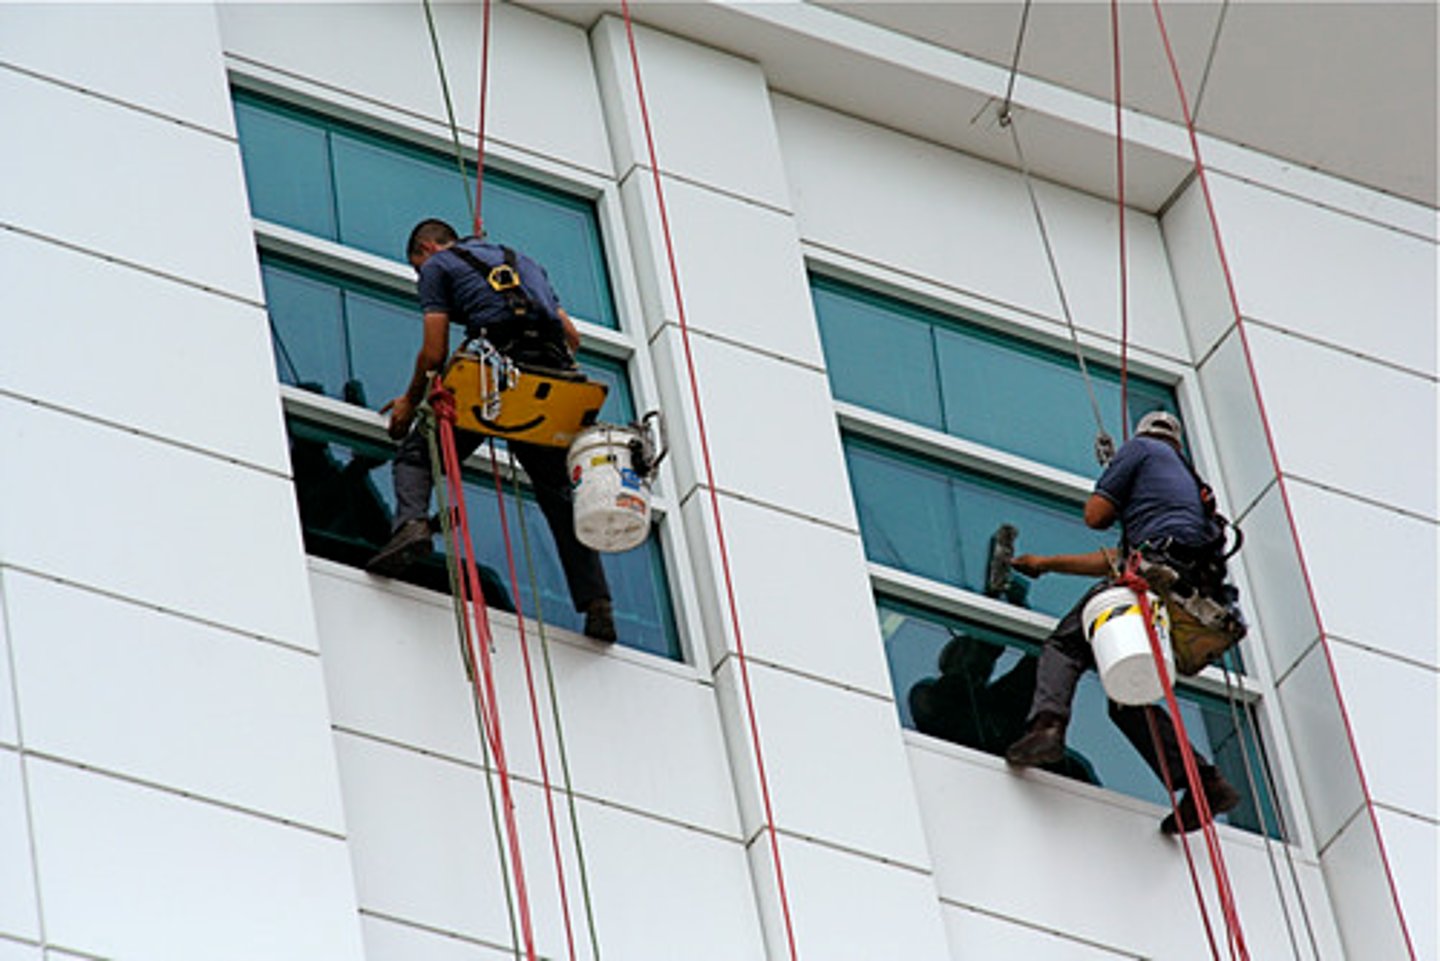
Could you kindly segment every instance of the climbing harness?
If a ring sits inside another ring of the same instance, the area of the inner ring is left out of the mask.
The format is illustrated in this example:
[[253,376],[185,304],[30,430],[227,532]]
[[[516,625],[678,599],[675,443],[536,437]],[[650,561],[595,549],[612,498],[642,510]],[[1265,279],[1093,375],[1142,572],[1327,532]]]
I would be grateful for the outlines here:
[[755,761],[778,901],[791,961],[798,961],[798,953],[760,736],[734,587],[695,365],[660,170],[642,77],[629,0],[621,0],[621,8],[657,207],[677,313],[678,326],[688,374],[700,448],[712,513],[717,546],[735,644],[737,661]]

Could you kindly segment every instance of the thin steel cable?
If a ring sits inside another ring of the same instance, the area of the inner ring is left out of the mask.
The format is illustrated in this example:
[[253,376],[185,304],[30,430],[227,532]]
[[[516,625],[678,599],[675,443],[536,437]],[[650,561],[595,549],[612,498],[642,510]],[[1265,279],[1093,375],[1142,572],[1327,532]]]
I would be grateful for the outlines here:
[[1125,145],[1123,133],[1123,109],[1121,43],[1119,20],[1119,0],[1110,0],[1111,20],[1115,130],[1116,176],[1119,284],[1119,299],[1121,318],[1120,357],[1120,409],[1121,435],[1123,439],[1129,439],[1128,380],[1129,309],[1128,258],[1126,228],[1126,208]]
[[[506,913],[511,933],[512,953],[517,960],[521,958],[520,936],[516,920],[516,908],[494,784],[495,773],[492,766],[488,739],[484,732],[484,719],[473,688],[469,699],[474,713],[482,752],[483,770],[507,909]],[[448,492],[434,421],[427,408],[422,413],[423,420],[420,427],[425,433],[431,464],[433,482],[440,519],[442,537],[446,544],[453,544],[455,536]],[[447,549],[444,553],[462,660],[469,679],[473,685],[477,668],[471,650],[469,623],[464,610],[462,581],[455,552]]]
[[1001,123],[1009,132],[1040,237],[1063,316],[1097,427],[1097,457],[1102,438],[1113,447],[1113,441],[1105,429],[1100,406],[1080,341],[1038,196],[1033,185],[1033,176],[1021,144],[1016,118],[1008,115],[1001,118]]
[[[439,78],[461,182],[464,190],[467,209],[478,210],[479,198],[472,195],[469,182],[469,173],[466,165],[451,93],[443,60],[437,28],[434,19],[430,0],[422,0],[430,40]],[[479,179],[479,167],[477,163],[477,183]]]
[[1010,109],[1019,66],[1024,39],[1026,35],[1032,0],[1025,0],[1017,33],[1016,41],[1008,76],[1006,90],[998,115],[1004,120],[1010,116]]
[[512,474],[515,501],[519,518],[520,537],[537,625],[553,723],[555,727],[559,759],[581,886],[581,890],[592,952],[595,961],[600,961],[601,954],[585,855],[571,775],[558,695],[558,687],[553,669],[536,568],[530,542],[518,471]]
[[1408,924],[1368,783],[1361,760],[1354,730],[1340,687],[1337,671],[1327,638],[1315,588],[1305,556],[1285,474],[1280,463],[1277,444],[1264,400],[1244,318],[1222,235],[1206,167],[1201,152],[1194,119],[1180,73],[1159,0],[1152,0],[1152,7],[1182,111],[1194,162],[1195,177],[1200,186],[1237,333],[1240,341],[1277,485],[1313,617],[1318,628],[1321,644],[1351,754],[1391,896],[1392,903],[1401,932],[1411,958],[1416,958],[1415,944]]

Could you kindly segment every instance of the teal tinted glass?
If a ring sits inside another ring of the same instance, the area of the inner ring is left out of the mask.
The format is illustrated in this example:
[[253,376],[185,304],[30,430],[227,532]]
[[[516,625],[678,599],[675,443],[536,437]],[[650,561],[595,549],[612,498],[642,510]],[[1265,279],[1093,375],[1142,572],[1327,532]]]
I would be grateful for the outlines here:
[[835,397],[937,430],[944,430],[931,327],[925,320],[894,309],[894,303],[818,277],[812,279],[812,295],[818,316],[822,317],[820,331]]
[[[403,247],[413,225],[427,217],[443,218],[462,234],[470,233],[474,218],[455,157],[428,150],[256,94],[235,92],[237,126],[254,215],[394,260],[403,260]],[[571,315],[613,329],[618,327],[597,215],[591,202],[502,173],[486,171],[484,193],[485,228],[490,239],[520,249],[544,266]],[[466,164],[466,176],[473,181],[474,165]]]
[[262,260],[261,268],[279,377],[282,383],[300,386],[338,398],[348,377],[347,357],[344,350],[345,334],[341,291],[333,285],[270,261]]
[[[898,709],[905,727],[998,756],[1024,732],[1034,687],[1040,645],[993,628],[879,596],[877,606]],[[1166,788],[1107,717],[1107,701],[1097,676],[1092,670],[1082,676],[1073,705],[1065,758],[1046,769],[1168,807]],[[1261,831],[1261,816],[1248,789],[1247,760],[1253,771],[1268,833],[1280,837],[1273,804],[1260,771],[1253,712],[1237,707],[1238,730],[1226,701],[1181,687],[1176,690],[1189,739],[1246,797],[1240,806],[1219,819],[1250,831]]]
[[[360,568],[389,537],[394,504],[389,463],[394,446],[368,440],[292,417],[288,421],[292,470],[307,552]],[[643,545],[625,553],[601,555],[612,595],[620,644],[678,660],[681,654],[659,543],[654,535]],[[540,612],[547,624],[579,631],[583,616],[573,611],[562,569],[547,524],[527,490],[523,493],[524,537],[512,485],[507,484],[504,492],[519,588],[520,605],[527,616],[537,616],[523,550],[528,540],[540,596]],[[514,612],[516,593],[510,577],[493,478],[487,473],[465,473],[465,500],[482,576],[482,589],[490,606]],[[449,594],[448,578],[438,536],[431,554],[405,572],[404,580]]]
[[[1080,504],[999,482],[984,475],[928,459],[875,442],[846,435],[843,441],[867,559],[978,593],[984,593],[991,539],[1002,523],[1017,527],[1016,551],[1043,554],[1085,552],[1113,544],[1114,537],[1084,526]],[[1032,581],[1017,574],[1008,601],[1058,616],[1066,612],[1090,584],[1089,578],[1051,575]]]
[[614,424],[627,424],[636,420],[635,408],[624,366],[621,362],[592,355],[581,354],[577,359],[577,363],[588,379],[604,383],[608,389],[605,401],[597,418],[600,422]]
[[[833,393],[837,398],[1090,477],[1098,472],[1093,450],[1096,427],[1088,393],[1074,356],[828,278],[812,276],[812,290]],[[1117,371],[1092,362],[1087,365],[1107,430],[1120,441],[1120,379]],[[1166,385],[1130,375],[1126,399],[1132,425],[1144,413],[1158,408],[1177,412],[1173,393]]]
[[335,238],[334,194],[332,190],[328,135],[324,128],[307,122],[303,117],[278,107],[262,107],[259,103],[236,98],[235,119],[240,142],[251,208],[254,216],[330,239]]

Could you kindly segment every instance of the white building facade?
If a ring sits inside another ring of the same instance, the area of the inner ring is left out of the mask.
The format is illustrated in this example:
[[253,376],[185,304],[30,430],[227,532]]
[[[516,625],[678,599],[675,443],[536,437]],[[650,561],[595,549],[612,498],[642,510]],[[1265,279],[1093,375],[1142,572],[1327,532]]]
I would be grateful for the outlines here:
[[[1181,844],[1157,831],[1165,793],[1109,727],[1092,677],[1077,704],[1068,771],[1012,771],[999,755],[1037,645],[1084,583],[1045,577],[1009,599],[984,594],[986,536],[1013,522],[1023,550],[1080,551],[1093,425],[1060,300],[1063,291],[1113,433],[1120,434],[1121,326],[1111,104],[1022,70],[1013,106],[1061,283],[1055,282],[1008,131],[995,120],[1009,71],[928,37],[815,3],[642,5],[633,37],[665,193],[662,223],[624,20],[603,5],[535,3],[495,6],[485,147],[487,226],[545,262],[582,330],[586,369],[609,381],[617,419],[662,410],[670,435],[650,544],[611,560],[621,643],[609,648],[580,637],[528,506],[542,589],[512,584],[501,560],[487,454],[471,459],[471,516],[503,597],[489,618],[538,957],[569,958],[514,605],[541,594],[548,653],[533,616],[524,627],[539,690],[555,802],[576,958],[647,959],[1184,959],[1212,957]],[[0,5],[0,439],[0,959],[484,961],[517,955],[480,739],[438,560],[407,584],[362,571],[389,508],[381,403],[400,389],[420,339],[403,231],[420,216],[466,212],[422,4]],[[1436,244],[1434,185],[1391,191],[1218,137],[1201,137],[1208,179],[1197,180],[1184,127],[1145,110],[1143,89],[1126,115],[1129,403],[1179,411],[1196,461],[1247,538],[1232,566],[1252,625],[1239,674],[1212,668],[1183,685],[1187,727],[1248,798],[1219,832],[1251,958],[1430,959],[1437,949]],[[437,3],[434,23],[467,163],[475,160],[482,7]],[[1199,836],[1193,846],[1211,924],[1220,920]],[[1209,185],[1234,303],[1205,206]]]

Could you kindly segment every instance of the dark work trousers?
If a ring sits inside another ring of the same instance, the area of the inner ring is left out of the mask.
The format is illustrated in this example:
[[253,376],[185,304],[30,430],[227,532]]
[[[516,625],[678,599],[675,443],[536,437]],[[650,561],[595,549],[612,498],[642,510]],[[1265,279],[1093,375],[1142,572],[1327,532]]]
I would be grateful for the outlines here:
[[[567,469],[565,449],[506,441],[508,446],[528,476],[538,504],[551,531],[575,609],[583,612],[595,599],[610,598],[610,593],[598,553],[582,544],[575,535],[571,491]],[[401,443],[392,466],[393,481],[396,500],[395,529],[410,520],[428,517],[433,478],[429,449],[424,432],[417,425]],[[456,429],[455,434],[457,452],[462,462],[486,439],[481,434]]]
[[[1095,666],[1092,648],[1084,635],[1082,616],[1084,606],[1092,596],[1112,585],[1100,581],[1088,591],[1061,620],[1044,642],[1037,669],[1036,686],[1029,717],[1032,721],[1040,712],[1050,712],[1068,721],[1074,696],[1081,674]],[[1175,729],[1167,709],[1157,705],[1124,705],[1109,700],[1108,715],[1164,784],[1165,778],[1155,747],[1147,714],[1154,718],[1171,784],[1178,790],[1186,781],[1182,758]],[[1201,773],[1208,774],[1212,767],[1199,751],[1194,751]]]

